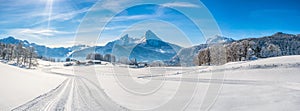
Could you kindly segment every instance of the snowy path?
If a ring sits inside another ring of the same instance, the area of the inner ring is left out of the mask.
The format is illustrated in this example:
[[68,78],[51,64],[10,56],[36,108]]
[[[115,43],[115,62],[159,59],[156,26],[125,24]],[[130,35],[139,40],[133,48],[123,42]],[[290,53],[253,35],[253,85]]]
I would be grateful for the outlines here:
[[59,111],[63,110],[68,111],[92,111],[113,110],[126,110],[126,109],[116,104],[110,102],[105,100],[110,99],[103,93],[102,89],[98,88],[93,82],[86,79],[84,77],[67,74],[60,73],[56,72],[51,72],[51,69],[57,69],[55,68],[48,68],[42,71],[49,73],[68,77],[64,82],[54,89],[49,92],[38,97],[33,100],[14,109],[12,110],[15,111],[30,111],[34,110],[43,111]]

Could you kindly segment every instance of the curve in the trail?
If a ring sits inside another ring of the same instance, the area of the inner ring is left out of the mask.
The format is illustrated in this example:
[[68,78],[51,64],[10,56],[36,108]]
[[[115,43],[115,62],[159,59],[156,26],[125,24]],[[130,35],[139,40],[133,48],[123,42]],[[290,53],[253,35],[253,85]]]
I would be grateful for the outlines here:
[[58,108],[53,108],[58,106],[58,101],[61,100],[62,94],[63,96],[65,91],[66,93],[68,89],[68,85],[70,81],[70,79],[66,79],[66,80],[62,82],[59,86],[52,90],[47,93],[44,94],[18,107],[12,110],[15,111],[25,111],[38,110],[42,111],[43,110],[54,110]]
[[97,86],[91,81],[83,77],[79,76],[72,75],[53,72],[52,73],[51,68],[43,70],[43,71],[49,73],[58,75],[65,76],[68,78],[59,85],[59,86],[45,94],[41,95],[30,101],[12,110],[15,111],[55,111],[59,110],[59,111],[63,110],[68,111],[105,111],[107,110],[112,111],[119,110],[117,111],[123,110],[127,110],[127,109],[117,104],[110,100],[106,94]]

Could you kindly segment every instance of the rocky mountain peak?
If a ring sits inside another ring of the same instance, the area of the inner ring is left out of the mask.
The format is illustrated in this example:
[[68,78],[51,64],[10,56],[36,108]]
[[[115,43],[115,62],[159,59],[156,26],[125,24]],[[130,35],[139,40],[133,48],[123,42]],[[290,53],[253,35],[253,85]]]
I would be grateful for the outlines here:
[[150,30],[146,31],[145,35],[145,39],[148,40],[161,40],[157,35]]
[[123,40],[128,40],[129,39],[129,35],[127,34],[125,35],[119,39]]

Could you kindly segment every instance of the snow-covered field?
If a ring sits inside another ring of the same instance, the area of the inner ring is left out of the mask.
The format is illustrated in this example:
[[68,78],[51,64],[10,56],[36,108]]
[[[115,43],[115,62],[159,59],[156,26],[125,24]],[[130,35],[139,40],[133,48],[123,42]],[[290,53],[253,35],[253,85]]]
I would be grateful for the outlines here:
[[40,60],[40,67],[35,70],[26,70],[0,63],[1,72],[0,77],[1,84],[0,101],[0,110],[82,110],[86,111],[103,110],[150,110],[154,109],[161,110],[202,110],[207,109],[215,111],[250,111],[257,110],[264,111],[268,110],[275,111],[300,111],[300,56],[286,56],[284,57],[277,57],[245,62],[234,62],[219,66],[180,67],[152,68],[145,68],[135,69],[110,65],[104,65],[63,67],[62,63],[51,63]]
[[48,74],[40,70],[30,70],[19,68],[15,66],[13,66],[0,62],[0,109],[1,111],[5,111],[10,110],[27,102],[39,96],[44,93],[48,92],[56,87],[64,81],[65,77],[51,74]]
[[[215,111],[267,111],[265,110],[278,111],[286,110],[289,111],[299,111],[300,97],[300,56],[287,56],[285,57],[278,57],[258,60],[254,61],[229,63],[222,66],[216,66],[184,68],[180,69],[176,68],[167,68],[166,76],[154,73],[154,75],[148,76],[143,75],[139,76],[145,79],[159,80],[164,81],[163,86],[155,93],[150,96],[138,96],[122,89],[118,83],[119,80],[116,80],[111,77],[102,78],[100,82],[106,90],[107,94],[121,105],[131,109],[151,109],[171,101],[175,97],[175,93],[179,90],[179,85],[188,85],[192,86],[197,83],[197,90],[193,90],[193,88],[189,88],[182,94],[190,94],[190,90],[197,92],[191,96],[183,96],[186,97],[190,97],[194,98],[186,109],[189,110],[209,109]],[[180,106],[181,102],[174,105],[169,109],[183,110],[183,107],[179,107],[179,109],[175,106]],[[220,88],[220,90],[214,89],[212,88]],[[213,105],[210,107],[204,105],[206,105]],[[125,87],[130,88],[130,86],[126,86]],[[144,100],[142,101],[135,101],[137,100]],[[181,72],[178,75],[177,72]]]

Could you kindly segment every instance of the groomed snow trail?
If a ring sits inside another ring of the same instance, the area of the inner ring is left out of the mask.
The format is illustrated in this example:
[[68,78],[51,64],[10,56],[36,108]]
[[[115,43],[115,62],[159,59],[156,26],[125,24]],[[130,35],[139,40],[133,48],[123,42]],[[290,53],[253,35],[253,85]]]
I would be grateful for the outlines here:
[[42,70],[48,73],[55,74],[56,74],[68,77],[65,81],[62,82],[59,86],[45,94],[41,95],[30,101],[12,110],[15,111],[95,111],[112,110],[126,110],[126,108],[124,108],[110,101],[109,100],[109,99],[103,91],[92,82],[85,78],[80,76],[71,75],[67,74],[62,74],[55,72],[50,72],[52,71],[50,70],[54,68],[50,68],[48,69]]

